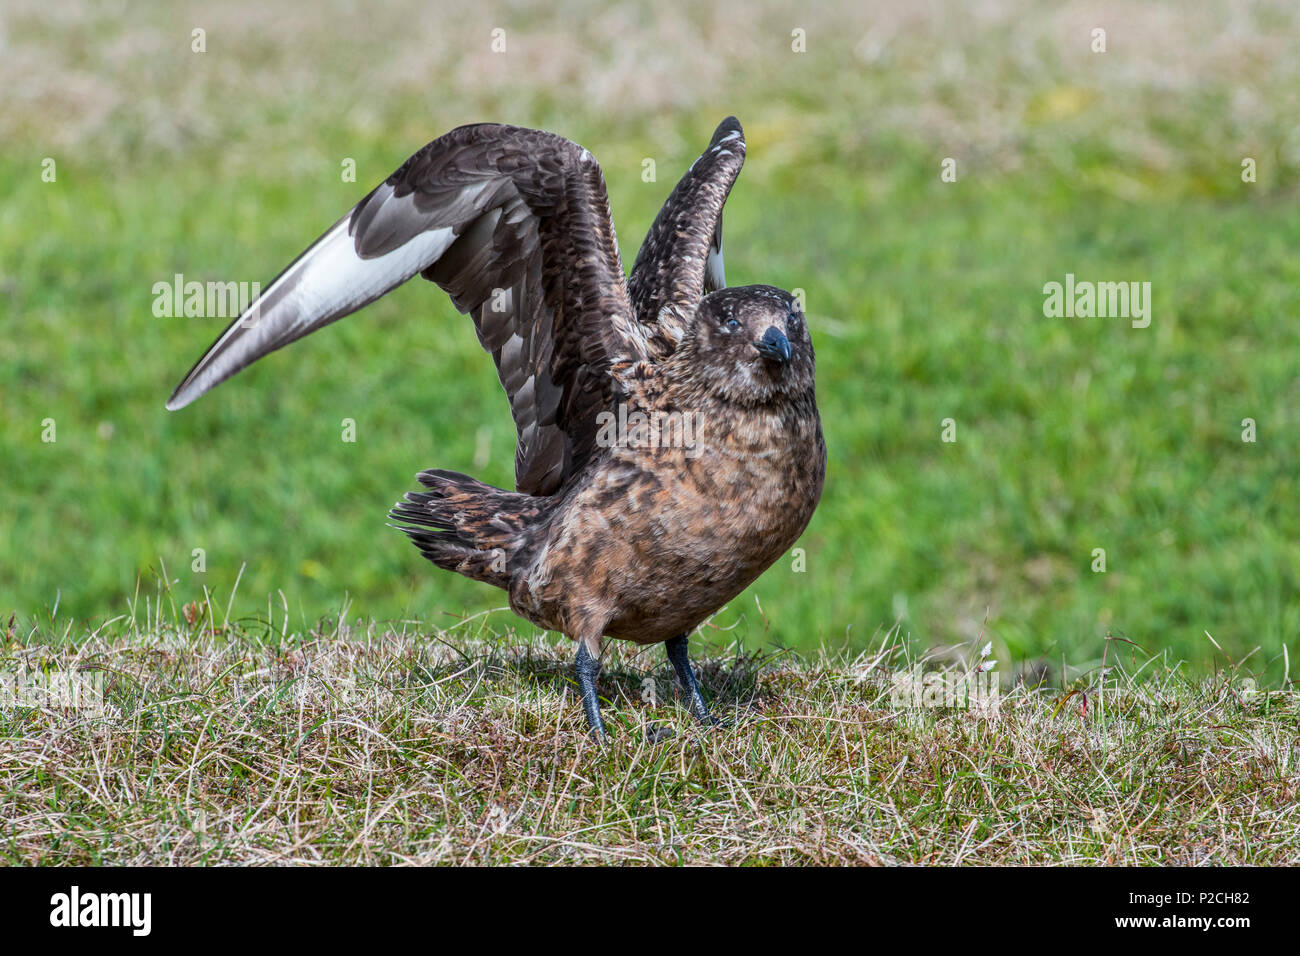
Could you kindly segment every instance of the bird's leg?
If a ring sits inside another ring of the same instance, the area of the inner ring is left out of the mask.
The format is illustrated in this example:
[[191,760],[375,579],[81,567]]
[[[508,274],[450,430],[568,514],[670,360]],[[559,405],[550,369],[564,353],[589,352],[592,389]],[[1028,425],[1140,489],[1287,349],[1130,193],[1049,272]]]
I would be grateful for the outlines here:
[[580,640],[576,658],[576,675],[583,707],[589,724],[591,736],[598,741],[604,741],[606,737],[597,694],[597,678],[601,669],[600,660],[589,652],[585,642]]
[[688,657],[688,634],[684,633],[668,640],[665,645],[668,657],[674,668],[679,684],[686,695],[688,707],[697,721],[708,726],[718,725],[722,722],[710,714],[701,694]]

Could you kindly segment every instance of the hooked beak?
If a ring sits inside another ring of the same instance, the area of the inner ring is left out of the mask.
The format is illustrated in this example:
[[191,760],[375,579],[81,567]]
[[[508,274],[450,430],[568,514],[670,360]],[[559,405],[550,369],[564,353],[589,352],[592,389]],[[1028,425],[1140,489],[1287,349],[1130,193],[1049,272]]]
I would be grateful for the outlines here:
[[792,353],[790,344],[785,334],[775,326],[771,326],[766,330],[761,339],[754,342],[755,347],[764,358],[781,363],[789,362]]

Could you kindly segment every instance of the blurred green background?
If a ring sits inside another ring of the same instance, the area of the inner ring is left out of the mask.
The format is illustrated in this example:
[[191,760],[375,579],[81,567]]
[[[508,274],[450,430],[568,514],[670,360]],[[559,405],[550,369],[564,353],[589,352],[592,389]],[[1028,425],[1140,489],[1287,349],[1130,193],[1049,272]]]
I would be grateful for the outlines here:
[[[7,1],[0,13],[0,313],[0,459],[4,460],[0,589],[3,617],[93,623],[119,614],[165,570],[177,600],[227,599],[242,568],[235,615],[287,605],[292,627],[336,612],[441,624],[506,602],[501,593],[432,568],[383,518],[422,467],[451,467],[509,487],[514,439],[509,411],[471,329],[433,285],[416,280],[357,315],[270,357],[179,414],[162,410],[166,396],[227,320],[153,316],[153,283],[172,279],[265,282],[417,147],[457,124],[487,120],[547,128],[584,144],[602,161],[628,266],[658,206],[728,112],[745,123],[750,154],[726,212],[728,280],[806,289],[830,462],[824,501],[804,537],[806,572],[784,559],[715,619],[711,637],[759,646],[864,645],[894,625],[924,644],[993,639],[1003,659],[1095,660],[1108,632],[1206,667],[1228,655],[1282,676],[1281,648],[1300,631],[1299,415],[1300,174],[1300,16],[1289,2],[676,4],[500,3],[151,4]],[[1044,318],[1042,287],[1069,272],[1082,279],[1151,282],[1155,307],[1147,330],[1120,319]],[[957,160],[957,182],[940,181],[943,158]],[[943,419],[956,420],[957,442],[940,442]],[[206,550],[206,573],[191,571],[192,549]],[[357,442],[342,442],[342,419],[356,420]],[[1258,441],[1242,442],[1242,419],[1257,422]],[[657,182],[642,182],[643,159],[656,160]],[[1244,157],[1255,159],[1257,182],[1242,182]],[[1092,571],[1094,548],[1105,548],[1107,572]],[[55,419],[58,440],[42,442],[43,420]],[[505,30],[506,52],[492,52],[492,30]],[[1095,28],[1106,30],[1106,52],[1093,52]],[[356,182],[343,182],[344,160],[356,160]]]

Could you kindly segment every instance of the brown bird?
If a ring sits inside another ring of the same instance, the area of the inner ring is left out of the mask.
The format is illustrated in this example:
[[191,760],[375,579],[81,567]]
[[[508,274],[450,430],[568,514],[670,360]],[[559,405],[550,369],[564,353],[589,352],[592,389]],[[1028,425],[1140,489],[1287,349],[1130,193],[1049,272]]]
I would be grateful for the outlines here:
[[602,173],[591,152],[555,134],[492,123],[458,127],[418,151],[293,262],[217,340],[174,391],[166,407],[179,409],[259,358],[366,305],[418,273],[441,286],[461,312],[471,314],[481,344],[492,354],[516,424],[515,491],[501,490],[454,471],[429,470],[416,477],[428,490],[406,494],[389,515],[433,564],[506,590],[512,610],[538,626],[562,632],[577,642],[576,677],[592,733],[605,736],[595,687],[604,636],[665,646],[695,718],[713,724],[687,659],[688,634],[750,584],[798,539],[819,501],[827,459],[814,392],[814,352],[805,320],[794,296],[767,285],[725,288],[721,227],[723,206],[744,160],[745,144],[739,121],[728,116],[660,211],[625,282]]

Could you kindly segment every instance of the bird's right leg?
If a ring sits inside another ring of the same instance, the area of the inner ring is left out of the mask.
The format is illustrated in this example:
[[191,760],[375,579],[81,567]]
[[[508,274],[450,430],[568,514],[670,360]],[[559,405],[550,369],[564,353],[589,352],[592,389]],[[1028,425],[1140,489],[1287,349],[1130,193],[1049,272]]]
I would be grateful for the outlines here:
[[597,678],[601,669],[599,658],[599,637],[594,642],[598,652],[594,656],[588,649],[588,641],[579,638],[575,667],[580,696],[589,725],[591,736],[602,743],[606,738],[597,692]]
[[686,696],[689,709],[698,722],[707,726],[722,726],[725,722],[711,715],[701,693],[688,657],[688,633],[683,633],[668,640],[665,645],[668,657],[674,668],[679,684]]

